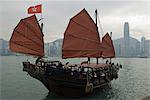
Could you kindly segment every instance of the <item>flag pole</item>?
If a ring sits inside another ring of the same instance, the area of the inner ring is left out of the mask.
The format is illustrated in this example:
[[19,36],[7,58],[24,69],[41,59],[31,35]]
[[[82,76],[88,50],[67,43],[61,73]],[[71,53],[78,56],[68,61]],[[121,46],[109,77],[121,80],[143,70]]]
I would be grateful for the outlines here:
[[43,23],[42,18],[43,18],[42,11],[41,12],[41,23]]
[[43,22],[42,18],[43,20],[42,9],[42,3],[41,5],[41,16],[40,21],[41,19],[41,23],[42,33],[43,31]]

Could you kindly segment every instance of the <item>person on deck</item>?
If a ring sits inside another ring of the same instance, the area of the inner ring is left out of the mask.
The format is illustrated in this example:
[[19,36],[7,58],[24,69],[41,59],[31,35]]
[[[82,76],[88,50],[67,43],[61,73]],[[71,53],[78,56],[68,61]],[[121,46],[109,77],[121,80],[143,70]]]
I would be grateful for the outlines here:
[[88,61],[85,61],[81,62],[81,65],[86,64],[88,64]]
[[35,62],[36,66],[38,63],[42,58],[43,57],[38,57]]
[[58,66],[55,66],[59,69],[62,69],[63,65],[60,61],[58,64]]

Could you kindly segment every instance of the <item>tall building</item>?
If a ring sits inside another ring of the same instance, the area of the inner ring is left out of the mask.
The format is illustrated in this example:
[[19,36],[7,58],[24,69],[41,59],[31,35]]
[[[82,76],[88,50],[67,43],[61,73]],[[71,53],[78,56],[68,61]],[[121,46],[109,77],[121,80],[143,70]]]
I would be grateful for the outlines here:
[[150,57],[150,40],[146,40],[145,37],[143,37],[141,38],[140,51],[140,56],[143,57]]
[[140,55],[140,49],[141,51],[140,46],[140,42],[138,40],[135,45],[136,45],[135,50],[135,56],[139,57]]
[[141,51],[141,55],[146,55],[144,54],[145,52],[145,37],[142,37],[141,40],[141,49],[140,47]]
[[125,57],[129,57],[130,55],[130,49],[129,51],[130,45],[130,39],[129,30],[129,26],[128,22],[125,22],[124,27],[124,55]]

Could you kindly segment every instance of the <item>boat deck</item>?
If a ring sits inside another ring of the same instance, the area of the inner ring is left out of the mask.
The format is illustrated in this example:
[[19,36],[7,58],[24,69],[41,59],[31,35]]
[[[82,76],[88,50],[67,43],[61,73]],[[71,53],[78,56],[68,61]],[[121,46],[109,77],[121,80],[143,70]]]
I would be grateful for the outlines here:
[[86,67],[99,68],[110,67],[112,65],[110,64],[101,63],[97,64],[95,63],[91,63],[89,64],[83,64],[80,66]]

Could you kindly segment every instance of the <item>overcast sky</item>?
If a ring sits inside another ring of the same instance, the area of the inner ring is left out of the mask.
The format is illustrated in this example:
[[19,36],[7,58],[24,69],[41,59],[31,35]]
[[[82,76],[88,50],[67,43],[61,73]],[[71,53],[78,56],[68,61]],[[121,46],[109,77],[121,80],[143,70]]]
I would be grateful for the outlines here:
[[[50,42],[63,37],[64,32],[68,24],[70,18],[77,14],[79,12],[84,8],[88,11],[92,18],[94,19],[94,11],[97,7],[98,11],[100,20],[104,33],[112,31],[113,33],[113,39],[117,39],[118,38],[123,37],[123,30],[124,22],[128,22],[129,23],[130,31],[130,36],[135,38],[139,40],[143,36],[147,38],[145,39],[150,39],[150,4],[149,0],[122,0],[124,1],[116,0],[81,0],[48,0],[16,0],[0,0],[0,38],[2,38],[8,40],[10,39],[12,33],[14,28],[18,23],[20,19],[30,16],[27,12],[28,7],[40,4],[42,4],[42,13],[44,25],[44,35],[45,42]],[[37,14],[37,17],[40,18],[41,14]],[[99,31],[102,38],[102,35],[101,30],[99,30]]]

